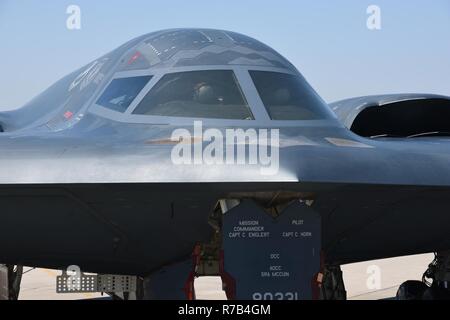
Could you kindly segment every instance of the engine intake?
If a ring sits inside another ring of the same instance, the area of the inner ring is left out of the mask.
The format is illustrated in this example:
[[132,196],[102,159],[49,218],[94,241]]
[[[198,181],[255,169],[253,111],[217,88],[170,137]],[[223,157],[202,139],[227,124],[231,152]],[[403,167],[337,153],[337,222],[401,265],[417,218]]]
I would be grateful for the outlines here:
[[407,137],[424,135],[443,136],[450,136],[450,98],[437,96],[421,97],[409,96],[410,97],[395,96],[389,96],[389,99],[384,96],[377,99],[373,97],[351,99],[335,103],[331,105],[333,109],[337,114],[341,121],[353,132],[364,137],[377,137],[381,136],[392,137]]

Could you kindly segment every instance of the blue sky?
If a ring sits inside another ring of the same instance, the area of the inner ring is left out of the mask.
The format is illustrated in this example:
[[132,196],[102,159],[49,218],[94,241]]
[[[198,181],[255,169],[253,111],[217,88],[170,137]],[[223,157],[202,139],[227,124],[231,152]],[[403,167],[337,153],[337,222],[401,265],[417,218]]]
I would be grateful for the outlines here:
[[[17,108],[66,74],[109,51],[136,36],[161,29],[177,27],[198,27],[217,28],[235,31],[252,36],[271,46],[292,61],[325,100],[332,101],[348,97],[371,94],[403,92],[430,92],[450,95],[450,0],[370,0],[308,0],[239,0],[217,1],[207,0],[168,0],[164,1],[142,0],[38,0],[0,0],[0,108]],[[71,31],[66,28],[66,8],[72,4],[79,5],[82,11],[82,30]],[[371,3],[381,7],[382,29],[378,31],[369,31],[366,26],[367,15],[366,10]]]

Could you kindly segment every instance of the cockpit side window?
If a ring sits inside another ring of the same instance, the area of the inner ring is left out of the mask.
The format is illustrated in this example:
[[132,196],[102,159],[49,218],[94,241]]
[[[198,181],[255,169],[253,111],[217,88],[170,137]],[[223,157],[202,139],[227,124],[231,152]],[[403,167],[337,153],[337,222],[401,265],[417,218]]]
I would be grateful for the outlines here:
[[229,70],[210,70],[206,71],[193,71],[167,74],[161,79],[140,103],[132,114],[143,115],[177,117],[220,119],[253,120],[254,118],[243,94],[233,71]]
[[323,102],[311,87],[299,76],[289,74],[263,71],[250,71],[251,76],[261,98],[272,120],[317,120],[329,118]]
[[112,110],[124,113],[130,105],[137,96],[148,83],[151,80],[152,76],[141,76],[139,77],[134,77],[126,78],[114,79],[98,100],[97,104]]

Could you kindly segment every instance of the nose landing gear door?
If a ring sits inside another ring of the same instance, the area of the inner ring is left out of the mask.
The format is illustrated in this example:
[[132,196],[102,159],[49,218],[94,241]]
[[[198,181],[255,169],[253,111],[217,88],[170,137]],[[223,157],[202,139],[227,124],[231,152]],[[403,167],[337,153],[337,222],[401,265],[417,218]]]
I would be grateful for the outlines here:
[[294,202],[275,218],[252,201],[243,201],[241,204],[226,212],[223,218],[223,264],[222,277],[228,297],[232,299],[245,300],[308,300],[313,299],[313,280],[320,270],[321,254],[321,220],[319,215],[311,208],[304,203],[299,201]]

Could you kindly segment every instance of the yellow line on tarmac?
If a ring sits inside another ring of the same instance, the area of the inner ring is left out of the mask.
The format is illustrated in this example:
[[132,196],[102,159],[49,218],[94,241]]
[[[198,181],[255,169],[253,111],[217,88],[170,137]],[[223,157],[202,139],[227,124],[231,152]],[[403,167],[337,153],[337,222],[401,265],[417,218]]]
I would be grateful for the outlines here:
[[56,271],[48,269],[42,269],[42,271],[46,273],[50,276],[52,277],[56,277],[58,275]]

